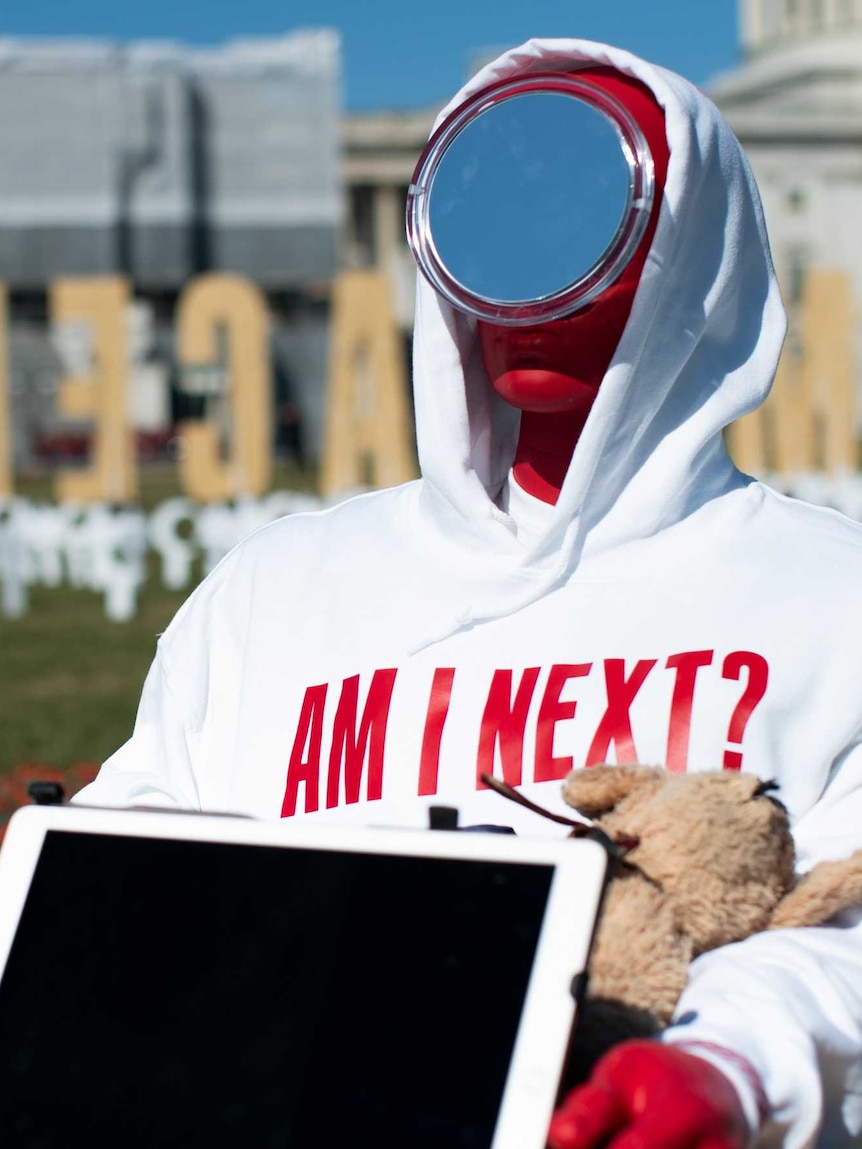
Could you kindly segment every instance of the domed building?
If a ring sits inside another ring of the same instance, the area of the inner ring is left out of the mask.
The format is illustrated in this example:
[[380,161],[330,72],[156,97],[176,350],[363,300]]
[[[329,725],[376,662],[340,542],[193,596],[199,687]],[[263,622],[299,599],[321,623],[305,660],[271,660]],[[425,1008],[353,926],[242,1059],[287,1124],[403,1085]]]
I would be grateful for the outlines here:
[[862,296],[862,0],[741,0],[740,23],[745,62],[739,69],[714,79],[708,91],[731,123],[748,156],[760,184],[773,252],[791,325],[782,368],[764,427],[766,447],[749,435],[740,450],[745,462],[765,465],[784,471],[818,468],[855,470],[858,464],[858,413],[862,408],[862,325],[859,321]]

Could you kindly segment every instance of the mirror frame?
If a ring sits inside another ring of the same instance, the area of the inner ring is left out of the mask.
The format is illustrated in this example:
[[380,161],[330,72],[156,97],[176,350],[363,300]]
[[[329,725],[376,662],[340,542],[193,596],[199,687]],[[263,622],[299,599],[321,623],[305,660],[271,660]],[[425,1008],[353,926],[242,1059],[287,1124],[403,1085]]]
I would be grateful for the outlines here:
[[[620,276],[646,231],[655,196],[654,161],[642,130],[626,108],[606,92],[590,83],[589,76],[573,73],[541,73],[500,82],[480,91],[453,112],[431,136],[418,161],[408,190],[406,219],[407,239],[421,271],[439,293],[458,309],[480,319],[511,326],[525,326],[566,316],[588,305]],[[606,116],[616,132],[629,172],[628,200],[619,227],[609,246],[589,271],[560,290],[534,300],[504,301],[472,292],[453,275],[437,251],[430,223],[430,198],[436,173],[451,143],[477,116],[518,95],[532,93],[562,93],[585,102]]]

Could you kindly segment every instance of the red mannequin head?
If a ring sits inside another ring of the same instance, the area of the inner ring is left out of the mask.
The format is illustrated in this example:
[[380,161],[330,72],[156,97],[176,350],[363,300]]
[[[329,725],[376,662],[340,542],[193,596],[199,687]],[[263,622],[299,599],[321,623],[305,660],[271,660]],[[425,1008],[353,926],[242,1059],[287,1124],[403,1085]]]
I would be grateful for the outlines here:
[[569,316],[528,327],[510,327],[478,322],[484,366],[494,390],[507,402],[523,411],[521,430],[514,468],[518,484],[537,497],[554,504],[579,436],[626,326],[643,268],[655,231],[670,158],[663,112],[647,86],[606,66],[581,70],[625,106],[641,127],[652,153],[655,169],[655,199],[647,229],[634,255],[620,277],[593,302]]

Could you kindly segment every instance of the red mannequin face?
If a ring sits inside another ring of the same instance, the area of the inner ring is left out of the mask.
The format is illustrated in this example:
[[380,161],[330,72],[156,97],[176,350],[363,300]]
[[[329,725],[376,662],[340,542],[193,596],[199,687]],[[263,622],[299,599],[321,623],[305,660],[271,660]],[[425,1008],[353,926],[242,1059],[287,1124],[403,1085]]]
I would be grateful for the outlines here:
[[479,329],[484,366],[493,387],[505,401],[522,410],[537,413],[558,413],[588,411],[594,401],[603,378],[616,350],[630,311],[639,280],[642,263],[632,275],[631,263],[622,276],[594,302],[571,316],[524,328],[506,328],[479,321]]
[[663,113],[651,92],[639,82],[605,67],[582,70],[596,83],[623,103],[642,128],[655,161],[656,197],[648,227],[636,253],[620,277],[590,305],[564,318],[522,328],[502,327],[481,320],[478,325],[484,366],[493,389],[507,402],[523,411],[539,414],[569,414],[585,420],[624,331],[644,265],[655,231],[669,160]]

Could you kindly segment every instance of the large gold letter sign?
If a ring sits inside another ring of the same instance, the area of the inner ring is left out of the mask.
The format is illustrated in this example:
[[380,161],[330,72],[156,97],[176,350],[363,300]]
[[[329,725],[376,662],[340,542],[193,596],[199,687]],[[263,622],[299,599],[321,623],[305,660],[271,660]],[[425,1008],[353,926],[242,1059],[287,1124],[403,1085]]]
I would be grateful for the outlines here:
[[326,496],[366,485],[387,487],[413,479],[416,473],[409,420],[404,362],[385,274],[373,271],[347,271],[340,274],[334,285],[330,362],[323,467],[322,490]]
[[783,354],[773,390],[764,406],[734,423],[729,439],[735,462],[745,471],[761,472],[768,470],[788,474],[821,469],[832,475],[857,469],[857,452],[854,383],[855,370],[853,301],[851,280],[844,271],[812,268],[806,272],[800,309]]
[[815,441],[812,452],[814,465],[830,474],[857,470],[856,418],[854,388],[855,364],[853,287],[846,272],[815,269],[807,275],[805,289],[803,322],[804,360],[804,386],[812,405],[812,435]]
[[58,279],[50,287],[51,322],[60,345],[65,340],[86,348],[86,353],[75,357],[82,363],[61,381],[58,393],[58,412],[67,418],[94,421],[90,465],[86,470],[61,472],[57,476],[56,493],[59,500],[124,502],[134,499],[137,493],[136,466],[133,433],[129,425],[127,341],[126,332],[129,283],[120,277]]
[[[180,456],[180,479],[186,495],[203,502],[217,502],[241,496],[260,496],[269,489],[272,468],[271,383],[266,302],[258,288],[237,275],[211,274],[196,279],[182,293],[177,317],[178,356],[186,390],[192,389],[188,381],[201,378],[200,394],[211,396],[206,419],[184,421],[177,430],[184,446]],[[221,439],[226,441],[228,458],[222,460]]]

